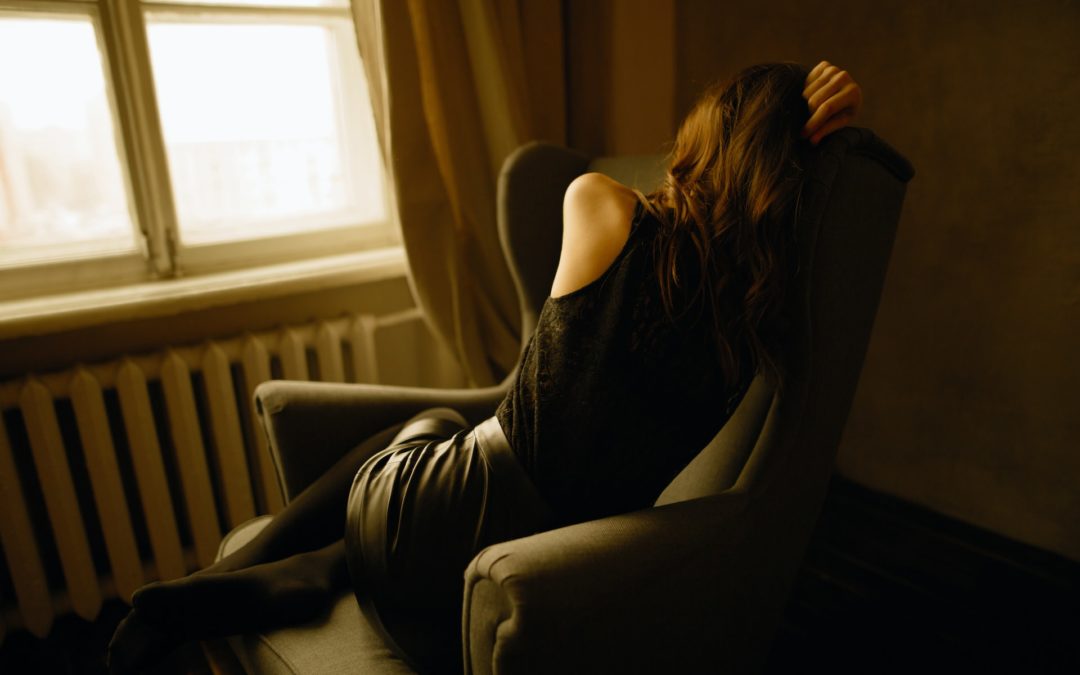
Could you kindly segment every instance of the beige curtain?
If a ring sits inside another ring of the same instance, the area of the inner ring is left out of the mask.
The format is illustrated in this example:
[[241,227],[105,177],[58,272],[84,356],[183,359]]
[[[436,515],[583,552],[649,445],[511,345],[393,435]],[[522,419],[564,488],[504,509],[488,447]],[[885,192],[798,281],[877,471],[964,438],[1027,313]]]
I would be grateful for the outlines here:
[[516,294],[498,242],[495,211],[496,179],[504,157],[522,142],[536,138],[563,142],[565,135],[564,86],[561,3],[520,0],[353,0],[353,11],[386,166],[393,182],[396,212],[407,252],[412,290],[434,333],[457,355],[470,384],[481,386],[499,381],[516,363],[521,339]]

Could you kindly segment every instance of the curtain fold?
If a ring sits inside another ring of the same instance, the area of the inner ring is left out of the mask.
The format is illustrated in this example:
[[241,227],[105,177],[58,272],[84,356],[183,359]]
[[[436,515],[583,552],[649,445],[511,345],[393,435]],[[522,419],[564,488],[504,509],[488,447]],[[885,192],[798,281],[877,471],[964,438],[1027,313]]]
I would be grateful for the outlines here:
[[457,356],[469,383],[478,387],[500,381],[515,365],[522,339],[516,293],[497,238],[495,197],[498,172],[505,156],[522,142],[539,138],[564,143],[565,129],[561,3],[537,3],[524,0],[353,0],[352,6],[380,143],[394,198],[391,212],[399,223],[408,258],[412,293],[434,334]]

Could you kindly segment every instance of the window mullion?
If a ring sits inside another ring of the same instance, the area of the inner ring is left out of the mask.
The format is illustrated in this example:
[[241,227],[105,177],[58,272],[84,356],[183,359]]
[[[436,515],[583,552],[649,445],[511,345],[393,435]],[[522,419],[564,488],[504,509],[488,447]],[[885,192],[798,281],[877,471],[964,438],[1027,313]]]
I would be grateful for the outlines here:
[[156,100],[145,24],[140,4],[131,0],[100,0],[101,19],[116,98],[130,181],[140,228],[144,235],[150,267],[154,274],[165,277],[179,276],[177,221],[166,152]]

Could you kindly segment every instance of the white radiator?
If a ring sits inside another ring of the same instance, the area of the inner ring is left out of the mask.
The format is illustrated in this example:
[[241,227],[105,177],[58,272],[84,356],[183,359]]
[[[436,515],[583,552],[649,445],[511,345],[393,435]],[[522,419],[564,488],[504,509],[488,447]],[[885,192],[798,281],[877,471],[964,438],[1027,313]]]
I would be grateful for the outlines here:
[[[456,384],[453,363],[434,347],[416,309],[388,316],[359,315],[138,355],[0,383],[0,546],[4,552],[0,573],[0,642],[8,629],[25,628],[40,638],[48,635],[55,617],[68,612],[93,621],[106,598],[129,598],[135,589],[152,580],[175,578],[212,562],[222,534],[247,519],[282,508],[282,496],[252,403],[252,391],[258,383],[272,378],[340,382],[386,382],[442,386]],[[380,377],[378,367],[397,369],[393,377]]]

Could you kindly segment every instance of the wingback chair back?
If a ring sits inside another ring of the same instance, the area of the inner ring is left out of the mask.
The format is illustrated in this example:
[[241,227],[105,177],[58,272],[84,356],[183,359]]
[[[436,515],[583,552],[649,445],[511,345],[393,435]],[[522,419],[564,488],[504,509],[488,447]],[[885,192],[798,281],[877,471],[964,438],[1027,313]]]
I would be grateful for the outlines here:
[[[555,673],[747,673],[759,670],[817,515],[862,365],[911,166],[869,131],[848,128],[824,140],[809,176],[797,225],[798,268],[793,345],[786,355],[788,375],[782,394],[758,377],[720,432],[658,497],[655,507],[565,527],[490,546],[479,553],[465,571],[463,606],[464,671],[467,675]],[[452,406],[475,424],[491,415],[514,376],[512,372],[500,385],[479,389],[430,389],[367,384],[268,381],[256,389],[256,404],[286,499],[294,497],[358,441],[432,406]],[[561,203],[567,184],[585,171],[599,171],[647,192],[662,179],[661,157],[595,159],[551,145],[531,144],[508,158],[499,182],[499,235],[521,300],[523,337],[532,333],[556,269],[561,242]],[[232,637],[229,642],[248,672],[293,673],[355,672],[397,674],[411,672],[360,612],[350,589],[343,589],[326,616],[307,624]],[[266,515],[234,529],[221,544],[222,557],[243,544],[270,521]]]
[[[664,654],[668,664],[696,668],[714,658],[725,667],[715,672],[750,672],[760,666],[816,521],[861,369],[883,284],[907,183],[913,175],[911,164],[867,129],[847,128],[824,140],[809,173],[795,228],[798,257],[792,347],[785,359],[787,374],[782,395],[759,374],[730,421],[657,499],[657,507],[700,501],[702,508],[687,509],[687,517],[717,517],[717,527],[709,533],[720,542],[705,542],[679,574],[697,575],[698,598],[684,598],[666,610],[678,613],[677,635],[642,635],[661,650],[683,644],[678,654]],[[499,184],[499,234],[516,283],[522,308],[523,336],[532,332],[558,263],[562,196],[571,180],[586,171],[599,171],[648,193],[663,178],[662,157],[593,158],[551,145],[535,144],[522,148],[508,160]]]

